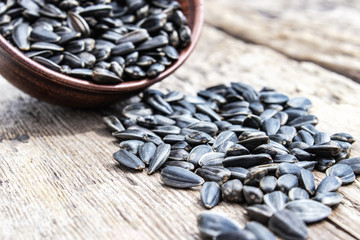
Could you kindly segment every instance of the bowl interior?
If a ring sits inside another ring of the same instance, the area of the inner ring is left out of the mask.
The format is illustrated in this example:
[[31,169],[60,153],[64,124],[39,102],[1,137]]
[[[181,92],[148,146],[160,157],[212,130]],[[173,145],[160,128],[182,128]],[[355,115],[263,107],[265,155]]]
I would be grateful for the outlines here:
[[[51,70],[37,63],[24,55],[22,52],[12,45],[0,35],[0,48],[7,53],[11,57],[13,62],[22,67],[18,70],[24,69],[33,72],[41,78],[45,78],[56,83],[85,91],[92,92],[112,93],[138,91],[139,89],[143,89],[161,80],[169,75],[179,67],[187,58],[194,48],[200,36],[201,29],[203,24],[204,13],[203,6],[203,0],[179,0],[184,14],[187,18],[189,26],[192,31],[192,40],[190,44],[187,48],[180,51],[179,55],[179,59],[158,76],[152,79],[148,78],[134,81],[129,81],[113,85],[100,85],[84,80],[71,77]],[[13,79],[6,79],[11,82]]]

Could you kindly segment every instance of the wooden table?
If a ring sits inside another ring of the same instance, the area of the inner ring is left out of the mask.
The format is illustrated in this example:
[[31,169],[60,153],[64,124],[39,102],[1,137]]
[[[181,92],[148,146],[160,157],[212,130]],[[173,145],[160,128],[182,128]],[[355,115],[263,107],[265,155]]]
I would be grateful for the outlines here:
[[[196,218],[205,209],[199,204],[199,190],[175,190],[162,185],[158,174],[149,176],[144,172],[131,171],[115,163],[111,155],[119,148],[102,123],[102,116],[119,112],[122,102],[99,110],[86,111],[53,106],[32,98],[16,89],[3,79],[0,80],[0,239],[199,239]],[[360,87],[358,83],[360,79],[360,42],[358,38],[360,27],[360,4],[355,1],[346,1],[246,0],[241,1],[223,0],[206,0],[206,21],[200,42],[190,58],[174,75],[153,87],[164,90],[178,90],[193,94],[204,88],[215,84],[239,81],[253,85],[258,90],[263,86],[270,86],[290,96],[305,96],[310,98],[314,105],[311,112],[320,118],[318,129],[331,133],[340,132],[349,132],[358,140],[353,146],[352,156],[360,156]],[[360,221],[360,185],[357,179],[354,183],[339,190],[345,197],[343,203],[324,221],[310,226],[310,239],[360,239],[359,225]],[[246,222],[243,206],[222,202],[211,211],[225,214],[243,226]],[[317,180],[324,176],[317,173]]]

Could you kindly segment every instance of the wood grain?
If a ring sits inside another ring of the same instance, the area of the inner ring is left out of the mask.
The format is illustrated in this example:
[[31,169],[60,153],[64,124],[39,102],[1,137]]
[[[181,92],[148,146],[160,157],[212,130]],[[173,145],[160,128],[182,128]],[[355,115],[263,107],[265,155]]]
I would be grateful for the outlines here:
[[[301,61],[309,61],[346,76],[356,81],[360,82],[359,62],[360,50],[360,43],[358,40],[357,34],[360,28],[360,5],[358,1],[345,1],[341,0],[329,1],[321,0],[307,1],[285,0],[270,1],[254,0],[233,1],[229,0],[207,0],[206,22],[231,34],[246,41],[267,46],[280,52],[291,58]],[[218,11],[220,7],[223,11]]]
[[[132,171],[116,164],[112,158],[112,153],[118,149],[117,144],[105,128],[101,118],[107,114],[118,114],[123,102],[101,109],[89,111],[59,107],[40,102],[17,90],[4,80],[0,80],[0,239],[200,239],[196,224],[196,216],[204,210],[199,201],[199,189],[189,190],[177,190],[163,186],[157,173],[149,177],[145,172]],[[183,92],[193,94],[204,88],[215,84],[239,81],[253,85],[258,91],[264,86],[270,86],[290,96],[305,96],[310,98],[314,105],[311,112],[320,118],[318,129],[329,133],[342,132],[350,132],[358,140],[353,146],[352,156],[360,156],[360,123],[357,119],[360,115],[359,104],[357,100],[360,93],[360,86],[350,79],[328,70],[314,63],[295,61],[267,47],[245,43],[209,25],[205,25],[201,39],[196,49],[184,66],[169,78],[153,87],[164,90],[179,90]],[[334,210],[328,220],[310,226],[310,239],[359,239],[358,223],[360,219],[359,212],[359,179],[356,182],[339,190],[345,197],[344,202]],[[224,214],[244,226],[247,220],[242,205],[223,202],[211,211]],[[323,177],[323,173],[317,173],[317,182]]]

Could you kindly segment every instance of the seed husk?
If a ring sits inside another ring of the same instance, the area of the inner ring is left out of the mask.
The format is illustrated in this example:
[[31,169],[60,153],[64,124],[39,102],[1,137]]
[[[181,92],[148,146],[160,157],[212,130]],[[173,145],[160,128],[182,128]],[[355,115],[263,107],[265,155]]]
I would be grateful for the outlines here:
[[268,135],[275,134],[279,131],[280,127],[280,121],[278,119],[272,118],[270,118],[262,122],[262,128]]
[[300,161],[294,164],[297,166],[305,169],[306,169],[310,171],[313,171],[315,166],[317,162],[318,161]]
[[12,38],[12,39],[18,48],[24,51],[28,51],[30,48],[30,42],[28,38],[29,34],[30,36],[31,29],[28,22],[24,22],[15,26],[13,31]]
[[285,239],[295,239],[304,240],[307,238],[308,234],[308,230],[304,222],[294,213],[286,209],[284,209],[273,214],[269,221],[269,228],[275,233],[281,237]]
[[243,189],[243,185],[240,180],[236,179],[235,179],[225,182],[221,187],[222,197],[228,201],[233,202],[243,202],[244,198],[243,197],[242,191]]
[[93,81],[100,84],[114,84],[122,82],[122,80],[114,73],[108,70],[104,69],[97,68],[92,72],[92,76],[91,76]]
[[343,198],[343,195],[337,192],[326,192],[324,193],[320,193],[316,195],[313,199],[313,200],[318,201],[327,206],[331,207],[335,207],[342,202]]
[[318,132],[313,135],[314,139],[314,144],[316,145],[320,145],[330,143],[331,139],[330,135],[324,132]]
[[333,157],[338,155],[341,151],[340,145],[335,142],[331,142],[330,144],[312,145],[305,149],[304,150],[310,153],[314,154],[318,156],[329,157]]
[[164,168],[163,168],[161,172],[161,179],[165,185],[170,186],[176,188],[189,188],[199,186],[203,184],[204,183],[204,179],[192,172],[183,168],[174,166],[168,166]]
[[187,158],[189,154],[189,152],[183,149],[172,149],[170,152],[170,154],[168,159],[170,160],[181,161],[185,161]]
[[225,142],[231,142],[235,144],[237,141],[237,137],[235,133],[231,131],[222,131],[217,137],[214,144],[212,146],[215,150],[219,148],[219,146]]
[[208,238],[213,238],[223,233],[232,232],[238,232],[242,231],[241,227],[236,223],[230,219],[227,218],[219,214],[211,213],[213,212],[202,212],[198,217],[197,223],[200,231],[201,236]]
[[224,167],[242,167],[247,168],[262,164],[268,163],[272,163],[272,159],[270,155],[266,154],[252,154],[252,155],[232,156],[226,157],[223,162]]
[[346,164],[351,167],[355,174],[360,174],[360,157],[355,157],[357,158],[351,158],[342,160],[337,163],[343,164]]
[[295,187],[291,189],[288,193],[289,199],[292,201],[296,200],[309,199],[309,195],[307,191],[303,189],[298,187]]
[[276,176],[279,177],[285,174],[293,174],[299,177],[300,175],[301,169],[302,168],[294,164],[288,163],[280,163],[277,168],[276,172]]
[[139,140],[125,140],[127,141],[122,141],[119,145],[119,147],[128,151],[136,155],[138,154],[138,151],[140,147],[144,144],[144,142]]
[[249,171],[248,169],[240,167],[227,167],[227,169],[231,171],[231,178],[239,179],[240,180],[243,182],[245,179]]
[[280,93],[274,92],[262,92],[260,95],[260,101],[261,101],[267,104],[282,104],[288,101],[289,100],[288,96],[285,95]]
[[257,147],[263,144],[268,144],[270,141],[269,137],[265,135],[265,136],[252,137],[244,140],[241,140],[237,143],[242,145],[250,151],[252,151]]
[[251,186],[244,186],[243,189],[243,194],[246,201],[248,205],[257,204],[259,204],[263,202],[263,193],[259,188]]
[[253,154],[257,154],[264,153],[268,154],[273,158],[278,154],[279,150],[274,147],[274,145],[270,144],[263,144],[255,148],[252,152]]
[[268,193],[264,195],[264,203],[274,210],[274,211],[278,211],[282,210],[285,206],[285,205],[289,200],[288,196],[283,193],[284,192],[278,191],[273,191],[275,192]]
[[165,167],[168,166],[173,166],[180,167],[186,169],[190,171],[193,171],[195,168],[193,164],[189,162],[183,161],[171,160],[169,160],[165,162],[163,166]]
[[273,160],[275,164],[276,163],[297,163],[298,161],[298,160],[294,155],[290,154],[286,154],[282,155],[276,155]]
[[246,208],[247,214],[250,219],[260,222],[264,224],[268,224],[268,222],[271,217],[276,211],[272,208],[265,204],[253,204],[255,205],[247,206]]
[[300,161],[310,161],[314,159],[314,155],[302,149],[298,148],[295,148],[290,151],[290,154],[292,154]]
[[123,125],[117,117],[113,115],[110,115],[108,116],[103,117],[103,120],[108,129],[113,132],[120,131],[126,130],[125,129]]
[[225,168],[221,167],[204,166],[198,169],[194,172],[203,178],[207,181],[213,181],[221,185],[227,181],[230,177],[231,175],[231,171]]
[[338,188],[342,185],[342,181],[339,177],[335,176],[328,176],[324,178],[317,187],[316,190],[316,194],[324,193],[329,192],[337,191]]
[[248,155],[250,153],[248,149],[243,146],[239,144],[234,144],[226,150],[226,156],[231,156]]
[[264,226],[260,223],[255,221],[251,221],[246,224],[245,229],[251,232],[255,235],[257,240],[274,240],[276,239],[275,235]]
[[171,146],[170,144],[160,144],[157,148],[154,154],[150,160],[149,163],[148,174],[152,174],[153,173],[161,167],[168,158],[170,154]]
[[315,191],[315,182],[313,173],[310,171],[305,169],[301,169],[300,174],[300,179],[299,177],[300,184],[308,193],[310,196],[314,195]]
[[214,138],[213,138],[208,134],[204,132],[197,131],[195,130],[189,129],[191,132],[185,135],[185,141],[186,141],[191,145],[196,146],[202,144],[206,144],[212,142],[214,142]]
[[298,186],[298,178],[296,175],[290,174],[285,174],[281,176],[280,176],[277,181],[277,188],[281,191],[286,193],[292,189],[293,188]]
[[273,176],[264,176],[260,181],[259,185],[262,191],[266,193],[270,193],[270,192],[274,191],[277,185],[277,178],[276,178]]
[[345,164],[338,163],[331,167],[326,170],[326,175],[329,176],[336,176],[340,178],[342,182],[342,186],[343,185],[349,184],[355,181],[355,176],[354,172],[350,166]]
[[202,156],[207,153],[212,152],[212,150],[210,146],[206,145],[201,145],[194,147],[190,152],[187,159],[190,163],[194,164],[194,166],[198,166],[199,165],[199,161]]
[[249,171],[244,181],[244,183],[245,185],[258,186],[260,181],[268,172],[267,168],[262,168],[258,166],[254,166],[256,167],[249,168]]
[[222,164],[223,158],[224,160],[225,153],[219,152],[208,152],[210,153],[205,153],[199,160],[198,162],[200,166],[223,166]]
[[58,51],[60,52],[64,50],[65,49],[61,46],[56,44],[45,42],[36,42],[32,44],[31,43],[30,49],[35,50],[43,50]]
[[145,168],[145,165],[137,156],[130,152],[124,149],[120,149],[120,150],[116,152],[113,154],[113,158],[123,165],[130,168],[137,170],[141,170]]
[[300,128],[302,126],[307,125],[305,124],[317,125],[318,121],[318,118],[316,116],[312,115],[304,115],[306,116],[301,116],[289,122],[288,125],[292,126],[296,128]]
[[84,18],[80,15],[77,13],[73,12],[69,12],[67,17],[67,21],[70,28],[77,32],[81,33],[82,36],[85,37],[89,36],[91,34],[91,30],[88,24]]
[[218,128],[215,123],[209,122],[200,121],[192,124],[188,126],[188,128],[201,132],[203,132],[209,134],[210,136],[214,136],[218,130]]
[[323,219],[328,217],[331,213],[331,208],[317,201],[306,199],[302,199],[304,200],[298,200],[292,201],[286,204],[285,208],[288,210],[292,211],[294,213],[302,220],[306,223],[310,223],[317,222]]
[[57,72],[62,72],[62,67],[50,60],[46,58],[40,56],[36,56],[32,58],[33,60],[50,69]]
[[208,209],[210,209],[216,206],[219,202],[221,198],[221,193],[220,186],[215,182],[205,182],[202,187],[200,192],[201,200],[204,206]]
[[355,140],[353,136],[347,133],[334,133],[336,134],[331,135],[331,139],[333,140],[337,140],[351,143],[351,144],[355,142]]

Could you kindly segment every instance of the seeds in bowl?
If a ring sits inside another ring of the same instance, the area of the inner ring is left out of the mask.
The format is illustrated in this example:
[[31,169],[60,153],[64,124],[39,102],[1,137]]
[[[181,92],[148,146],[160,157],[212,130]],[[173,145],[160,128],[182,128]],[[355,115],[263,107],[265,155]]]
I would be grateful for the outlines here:
[[69,1],[37,0],[29,0],[25,1],[7,1],[0,13],[0,34],[30,58],[51,70],[99,84],[117,84],[122,82],[147,78],[154,78],[163,72],[179,58],[179,52],[186,48],[191,42],[191,30],[178,2],[174,0],[104,1],[93,1],[73,0]]

